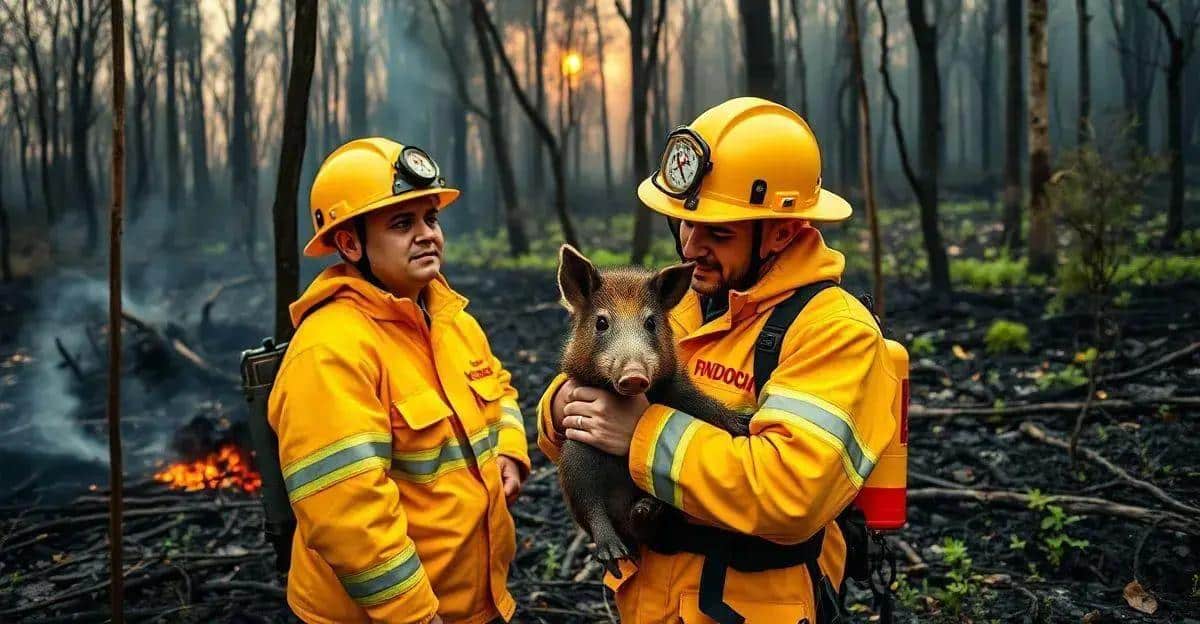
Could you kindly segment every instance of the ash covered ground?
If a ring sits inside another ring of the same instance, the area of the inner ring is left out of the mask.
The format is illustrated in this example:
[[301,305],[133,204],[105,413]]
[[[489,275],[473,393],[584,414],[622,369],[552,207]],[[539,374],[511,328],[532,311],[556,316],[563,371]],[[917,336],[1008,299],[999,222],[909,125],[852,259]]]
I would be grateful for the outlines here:
[[[1200,505],[1200,442],[1196,437],[1200,399],[1200,349],[1176,355],[1200,340],[1200,283],[1139,289],[1111,318],[1118,332],[1088,417],[1079,443],[1125,472],[1128,478],[1083,455],[1073,465],[1065,451],[1034,436],[1067,439],[1087,390],[1074,378],[1090,344],[1091,321],[1072,311],[1043,318],[1048,295],[1023,288],[1001,294],[958,294],[952,303],[934,305],[923,290],[896,287],[888,292],[888,333],[914,348],[913,374],[911,427],[909,527],[891,541],[899,553],[899,621],[1200,622],[1200,518],[1185,511]],[[127,613],[132,622],[283,622],[282,588],[258,529],[261,517],[255,496],[234,490],[175,492],[149,479],[161,464],[238,437],[245,408],[235,380],[239,350],[254,345],[267,331],[271,282],[207,269],[172,267],[169,281],[149,266],[130,272],[139,300],[127,301],[125,395]],[[64,272],[42,282],[7,285],[0,300],[0,505],[0,622],[102,622],[107,594],[103,344],[104,284],[89,274]],[[519,547],[509,583],[520,603],[520,622],[605,622],[616,616],[584,538],[566,515],[554,471],[530,440],[535,469],[515,507]],[[554,369],[566,322],[551,273],[449,268],[450,280],[470,301],[500,358],[513,371],[526,417]],[[989,356],[983,340],[994,319],[1028,323],[1030,352]],[[870,621],[870,594],[859,587],[847,599],[854,621]]]

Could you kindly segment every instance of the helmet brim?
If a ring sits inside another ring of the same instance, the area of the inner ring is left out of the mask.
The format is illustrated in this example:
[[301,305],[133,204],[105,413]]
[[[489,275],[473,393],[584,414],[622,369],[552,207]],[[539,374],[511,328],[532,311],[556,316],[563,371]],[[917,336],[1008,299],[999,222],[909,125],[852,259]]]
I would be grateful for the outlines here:
[[695,210],[688,210],[683,205],[683,200],[670,197],[656,187],[650,177],[638,185],[637,194],[643,204],[652,210],[668,217],[699,223],[718,223],[768,219],[801,219],[824,222],[836,222],[845,220],[851,216],[852,208],[844,198],[820,188],[817,201],[809,206],[790,211],[774,210],[765,206],[749,206],[743,203],[730,202],[701,194]]
[[[438,206],[440,211],[455,201],[460,196],[460,190],[451,188],[434,187],[414,190],[399,195],[389,196],[368,204],[353,214],[351,218],[361,216],[377,210],[419,198],[433,195],[438,197]],[[336,248],[326,240],[328,234],[342,224],[348,222],[348,218],[327,224],[319,230],[305,246],[303,252],[306,257],[321,257],[337,252]]]

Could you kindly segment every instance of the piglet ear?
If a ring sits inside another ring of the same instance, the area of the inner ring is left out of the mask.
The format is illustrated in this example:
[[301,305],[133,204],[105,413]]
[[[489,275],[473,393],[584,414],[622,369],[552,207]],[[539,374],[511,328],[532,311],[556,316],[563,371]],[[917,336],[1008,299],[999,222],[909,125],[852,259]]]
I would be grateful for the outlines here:
[[572,313],[584,308],[601,284],[601,277],[594,264],[572,246],[565,244],[560,248],[557,278],[562,299],[561,303]]
[[690,287],[692,274],[695,267],[694,263],[678,264],[662,269],[652,277],[649,284],[652,292],[656,295],[664,310],[669,310],[675,307],[687,293]]

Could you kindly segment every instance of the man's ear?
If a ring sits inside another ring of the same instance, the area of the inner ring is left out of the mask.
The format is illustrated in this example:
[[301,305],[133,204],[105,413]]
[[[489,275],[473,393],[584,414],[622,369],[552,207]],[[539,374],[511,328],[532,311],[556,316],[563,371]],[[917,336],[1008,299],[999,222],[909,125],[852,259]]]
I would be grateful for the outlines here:
[[601,279],[599,272],[591,262],[572,246],[565,244],[560,248],[557,278],[563,305],[572,313],[585,307],[587,303],[600,285]]
[[795,219],[784,219],[780,220],[767,220],[762,243],[761,255],[766,256],[780,252],[793,242],[808,224],[805,220]]
[[357,262],[363,257],[363,251],[356,232],[350,227],[340,227],[332,233],[334,246],[345,259],[352,263]]
[[652,277],[649,284],[652,292],[655,293],[664,310],[670,310],[678,304],[689,290],[695,263],[688,263],[675,265],[662,269]]

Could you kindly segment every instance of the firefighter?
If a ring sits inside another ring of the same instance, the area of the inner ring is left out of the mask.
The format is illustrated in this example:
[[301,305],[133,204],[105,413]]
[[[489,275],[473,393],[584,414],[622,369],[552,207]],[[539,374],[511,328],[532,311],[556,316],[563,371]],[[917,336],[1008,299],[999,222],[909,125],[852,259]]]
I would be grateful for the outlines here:
[[304,250],[307,256],[341,255],[342,261],[322,271],[289,310],[297,330],[283,360],[269,402],[269,423],[277,434],[283,476],[297,520],[287,591],[288,603],[299,618],[312,624],[383,623],[483,623],[509,620],[516,606],[505,584],[515,549],[514,523],[508,510],[530,468],[523,422],[510,375],[494,355],[478,322],[464,310],[467,300],[452,289],[441,273],[443,242],[438,213],[456,199],[460,191],[447,187],[435,162],[422,150],[379,137],[351,141],[333,152],[318,169],[311,191],[310,208],[315,234]]
[[[852,212],[848,202],[821,187],[819,144],[803,119],[788,108],[759,98],[736,98],[704,112],[693,123],[670,133],[658,170],[638,186],[638,198],[651,209],[673,220],[682,257],[696,264],[689,293],[670,314],[680,360],[702,392],[752,413],[749,436],[736,438],[681,411],[648,402],[644,395],[624,398],[605,389],[580,387],[561,376],[550,385],[538,406],[539,445],[553,460],[564,437],[628,458],[628,469],[637,486],[686,514],[687,524],[669,533],[671,548],[643,547],[636,566],[622,562],[622,577],[606,576],[625,624],[672,622],[830,622],[840,617],[837,594],[846,573],[846,542],[835,520],[856,496],[897,426],[891,410],[900,385],[875,318],[865,306],[840,287],[812,288],[841,280],[845,256],[827,246],[813,223],[846,220]],[[803,291],[809,297],[791,323],[772,341],[763,338],[774,309]],[[767,378],[755,379],[762,342],[773,342],[779,360]]]

